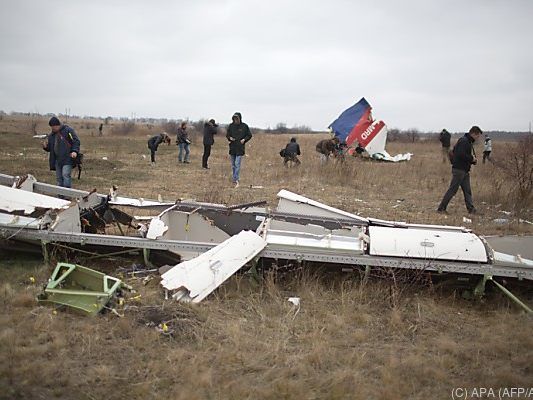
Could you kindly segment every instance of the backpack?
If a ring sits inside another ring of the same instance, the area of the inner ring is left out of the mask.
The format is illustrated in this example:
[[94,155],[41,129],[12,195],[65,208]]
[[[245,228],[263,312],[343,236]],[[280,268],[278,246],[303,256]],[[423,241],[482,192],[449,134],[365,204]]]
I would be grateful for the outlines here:
[[281,157],[285,157],[285,149],[281,149],[279,153]]

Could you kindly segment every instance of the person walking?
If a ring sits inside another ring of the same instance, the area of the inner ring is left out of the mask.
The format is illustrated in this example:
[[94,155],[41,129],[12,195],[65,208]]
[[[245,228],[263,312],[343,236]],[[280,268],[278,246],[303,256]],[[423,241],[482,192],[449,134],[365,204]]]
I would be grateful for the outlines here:
[[99,128],[99,136],[102,136],[103,134],[103,123],[100,123],[98,130]]
[[[179,148],[178,161],[185,163],[189,163],[189,156],[190,152],[189,149],[190,141],[188,137],[187,126],[187,122],[183,121],[178,129],[177,137],[176,142]],[[185,153],[184,155],[183,157],[183,153]]]
[[484,143],[483,160],[483,164],[484,164],[486,160],[491,161],[492,161],[490,157],[492,150],[492,142],[491,138],[487,135],[486,135]]
[[229,153],[231,161],[232,171],[232,180],[235,188],[239,187],[239,181],[242,157],[245,155],[245,145],[252,137],[251,131],[246,123],[242,122],[242,118],[241,113],[237,112],[232,117],[232,122],[228,125],[226,137],[229,143]]
[[148,148],[150,149],[151,155],[151,165],[155,167],[155,153],[157,152],[158,148],[159,145],[164,142],[168,144],[169,146],[171,141],[170,138],[166,132],[163,132],[158,135],[154,136],[148,140]]
[[464,136],[459,139],[453,149],[452,166],[452,179],[449,187],[438,207],[437,211],[441,213],[447,213],[446,209],[450,201],[456,193],[459,187],[462,189],[467,210],[471,215],[477,212],[474,206],[473,201],[470,180],[470,173],[471,165],[475,165],[477,161],[473,145],[476,140],[481,136],[482,132],[478,126],[473,126]]
[[210,119],[209,121],[204,124],[203,135],[203,142],[204,150],[202,158],[202,168],[209,169],[208,162],[211,152],[211,148],[214,143],[214,135],[217,134],[217,129],[218,125],[216,124],[214,119]]
[[80,153],[80,140],[72,127],[62,124],[57,117],[53,117],[48,121],[52,131],[42,145],[43,149],[49,153],[49,165],[51,170],[56,172],[56,180],[58,186],[69,188],[71,187],[71,175],[72,169],[76,162],[76,159]]
[[299,159],[298,160],[298,155],[301,155],[300,147],[298,143],[296,142],[296,138],[292,137],[290,141],[282,151],[284,160],[283,163],[285,167],[288,167],[288,163],[290,162],[296,165],[300,165],[301,163]]
[[442,159],[443,163],[449,160],[449,153],[451,138],[451,134],[445,129],[443,129],[440,134],[439,136],[439,140],[441,143],[442,147],[441,151],[442,155]]

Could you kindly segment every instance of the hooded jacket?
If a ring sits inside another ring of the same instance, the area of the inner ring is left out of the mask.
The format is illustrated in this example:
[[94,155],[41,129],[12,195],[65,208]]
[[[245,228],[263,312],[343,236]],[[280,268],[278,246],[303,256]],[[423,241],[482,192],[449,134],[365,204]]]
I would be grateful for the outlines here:
[[203,144],[206,145],[213,145],[214,143],[214,135],[217,134],[217,127],[210,124],[206,122],[204,125],[203,134]]
[[440,135],[439,139],[442,145],[442,147],[449,148],[450,146],[451,139],[451,135],[448,131],[444,130],[440,133]]
[[70,153],[75,152],[78,156],[80,152],[80,141],[73,128],[72,128],[67,125],[62,125],[58,133],[53,132],[48,135],[46,147],[43,147],[45,151],[49,152],[49,162],[50,170],[56,171],[56,163],[60,165],[74,165],[74,160],[70,157]]
[[474,140],[468,132],[465,135],[461,137],[455,145],[453,149],[452,168],[455,169],[459,169],[469,173],[472,164],[474,161],[474,155],[475,155],[473,147]]
[[[240,113],[233,114],[238,117],[239,121],[238,124],[234,122],[230,123],[227,129],[226,137],[229,142],[229,155],[242,156],[245,154],[245,145],[252,137],[252,135],[248,126],[248,125],[242,122],[242,118]],[[244,143],[240,142],[244,139]]]

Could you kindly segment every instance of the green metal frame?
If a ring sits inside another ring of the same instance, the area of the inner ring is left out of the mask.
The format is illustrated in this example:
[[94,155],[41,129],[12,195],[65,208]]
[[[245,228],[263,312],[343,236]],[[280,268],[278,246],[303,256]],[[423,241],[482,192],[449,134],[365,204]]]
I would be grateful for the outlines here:
[[493,275],[485,274],[478,284],[476,286],[473,293],[476,298],[481,298],[484,294],[486,283],[489,280],[493,282],[497,288],[498,288],[508,297],[516,304],[526,311],[529,314],[533,313],[533,310],[530,308],[513,294],[509,290],[499,283],[493,279]]
[[99,313],[109,302],[119,288],[131,289],[131,287],[125,284],[120,280],[102,273],[79,265],[66,263],[58,263],[51,276],[43,294],[38,297],[39,302],[48,302],[63,305],[95,315]]

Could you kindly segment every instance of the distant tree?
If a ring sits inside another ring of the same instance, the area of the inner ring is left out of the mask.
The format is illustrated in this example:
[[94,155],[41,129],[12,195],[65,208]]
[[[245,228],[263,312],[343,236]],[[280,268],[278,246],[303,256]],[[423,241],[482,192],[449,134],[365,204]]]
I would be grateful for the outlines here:
[[121,124],[112,128],[113,133],[115,133],[121,135],[127,135],[133,133],[135,129],[135,122],[133,121],[127,120],[123,120]]
[[401,132],[398,128],[392,128],[388,130],[388,133],[387,140],[391,142],[400,140]]
[[513,190],[515,199],[514,205],[517,212],[521,212],[529,208],[532,204],[533,190],[533,157],[530,156],[533,154],[533,135],[529,135],[519,140],[517,144],[509,145],[505,150],[505,156],[497,159],[494,163],[512,183]]
[[420,132],[415,128],[411,128],[407,130],[404,133],[408,141],[414,143],[414,142],[419,140],[420,138]]
[[282,133],[287,133],[289,130],[286,124],[282,122],[279,122],[274,129],[275,133],[284,134]]
[[107,116],[104,120],[104,124],[107,125],[114,119],[110,116]]

